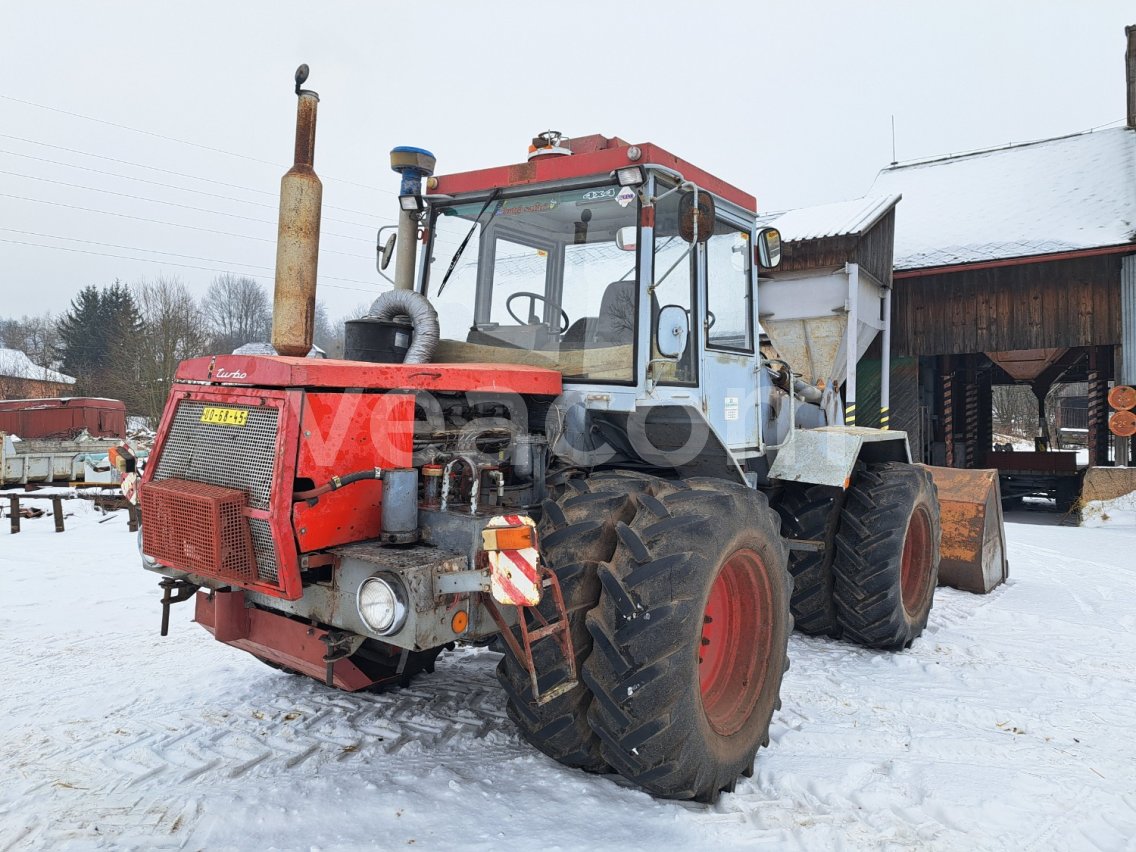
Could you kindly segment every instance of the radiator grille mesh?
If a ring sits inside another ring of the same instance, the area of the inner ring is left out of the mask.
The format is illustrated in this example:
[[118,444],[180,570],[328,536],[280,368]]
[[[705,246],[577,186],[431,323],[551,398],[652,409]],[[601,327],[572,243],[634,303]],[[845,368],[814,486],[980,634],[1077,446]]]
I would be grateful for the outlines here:
[[170,479],[160,483],[152,483],[141,490],[144,516],[162,518],[160,523],[142,525],[145,551],[163,563],[194,573],[245,583],[253,581],[258,573],[248,526],[243,517],[244,494],[238,490],[178,479]]
[[[212,403],[198,400],[181,400],[175,413],[153,476],[153,483],[170,479],[188,480],[236,490],[247,496],[247,505],[253,509],[268,510],[275,466],[275,450],[280,411],[274,407],[241,405],[225,402]],[[248,519],[257,566],[256,580],[274,584],[279,582],[277,557],[268,521]],[[247,411],[247,422],[242,426],[202,422],[203,411],[207,406]]]
[[224,408],[248,411],[247,421],[244,427],[200,422],[206,403],[194,400],[183,400],[179,404],[164,445],[153,479],[181,478],[245,491],[251,508],[267,510],[269,506],[279,414],[276,408],[221,404]]
[[278,570],[275,550],[272,536],[268,522],[264,519],[249,519],[253,546],[259,569],[258,574],[261,581],[278,583]]

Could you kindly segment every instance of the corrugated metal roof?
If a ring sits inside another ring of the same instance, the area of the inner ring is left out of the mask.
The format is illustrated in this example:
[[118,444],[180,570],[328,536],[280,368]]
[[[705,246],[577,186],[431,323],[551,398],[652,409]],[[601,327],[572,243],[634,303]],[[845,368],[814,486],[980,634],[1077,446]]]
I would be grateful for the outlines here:
[[904,200],[896,216],[895,269],[919,269],[1120,245],[1136,241],[1136,130],[1122,127],[882,169],[871,189],[874,194],[902,193]]
[[0,376],[64,384],[74,384],[77,379],[35,364],[23,351],[6,348],[0,348]]
[[772,226],[778,228],[783,242],[788,242],[858,235],[870,229],[900,201],[901,194],[893,193],[775,213],[761,214],[757,220],[759,226]]

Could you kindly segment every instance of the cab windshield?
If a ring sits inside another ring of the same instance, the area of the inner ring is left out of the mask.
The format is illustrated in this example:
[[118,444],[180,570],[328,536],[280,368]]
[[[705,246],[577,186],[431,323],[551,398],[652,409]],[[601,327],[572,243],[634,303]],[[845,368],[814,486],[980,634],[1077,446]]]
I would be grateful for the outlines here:
[[[572,381],[632,382],[634,378],[638,281],[635,236],[639,205],[634,191],[613,184],[577,189],[432,206],[431,237],[425,288],[439,315],[442,339],[434,359],[445,362],[507,362],[555,369]],[[623,245],[616,245],[622,228]]]

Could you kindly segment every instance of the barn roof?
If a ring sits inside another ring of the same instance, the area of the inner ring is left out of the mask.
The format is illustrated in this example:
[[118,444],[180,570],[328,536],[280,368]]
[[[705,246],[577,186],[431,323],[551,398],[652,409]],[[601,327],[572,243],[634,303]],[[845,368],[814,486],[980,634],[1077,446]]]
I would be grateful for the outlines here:
[[0,376],[63,384],[75,384],[76,378],[34,364],[26,353],[19,350],[7,348],[0,348]]
[[789,242],[859,235],[869,230],[900,201],[901,195],[893,194],[875,195],[850,201],[832,203],[782,212],[761,214],[758,218],[758,225],[773,225],[780,231],[782,241]]
[[903,202],[897,215],[895,245],[895,270],[927,268],[1118,246],[1136,241],[1136,130],[1122,127],[891,167],[880,172],[870,191],[875,195],[902,193]]

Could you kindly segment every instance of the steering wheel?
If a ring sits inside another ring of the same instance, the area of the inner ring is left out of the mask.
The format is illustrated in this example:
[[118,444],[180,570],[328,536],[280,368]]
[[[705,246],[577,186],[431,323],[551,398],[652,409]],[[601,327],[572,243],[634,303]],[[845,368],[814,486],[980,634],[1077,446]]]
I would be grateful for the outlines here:
[[[547,303],[548,301],[543,295],[529,291],[519,291],[510,295],[505,302],[505,306],[509,315],[521,325],[539,323],[540,321],[535,311],[535,306],[538,301]],[[516,314],[511,306],[513,301],[523,297],[529,299],[529,320],[523,320]],[[560,315],[561,325],[559,329],[560,334],[566,332],[570,324],[569,317],[564,310],[560,308]]]

